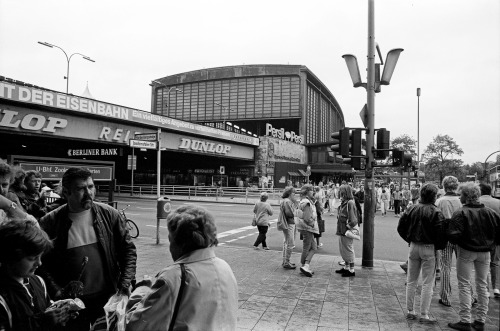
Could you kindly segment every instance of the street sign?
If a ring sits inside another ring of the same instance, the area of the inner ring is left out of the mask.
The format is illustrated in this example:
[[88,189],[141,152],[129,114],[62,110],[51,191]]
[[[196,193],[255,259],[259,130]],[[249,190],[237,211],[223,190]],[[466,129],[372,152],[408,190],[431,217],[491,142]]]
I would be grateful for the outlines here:
[[368,126],[367,108],[367,104],[366,103],[359,114],[361,118],[363,124],[366,129]]
[[134,138],[137,140],[146,141],[157,141],[157,133],[145,133],[143,134],[135,134]]
[[157,142],[155,141],[147,141],[130,139],[129,141],[129,145],[130,147],[146,149],[157,149]]

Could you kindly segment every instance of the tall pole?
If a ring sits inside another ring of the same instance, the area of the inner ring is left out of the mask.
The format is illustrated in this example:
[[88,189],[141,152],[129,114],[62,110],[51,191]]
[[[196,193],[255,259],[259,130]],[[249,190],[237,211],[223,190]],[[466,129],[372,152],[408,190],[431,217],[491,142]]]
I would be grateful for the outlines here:
[[374,0],[368,0],[368,53],[367,57],[368,61],[367,66],[367,121],[366,144],[366,150],[367,162],[365,170],[365,198],[364,211],[365,217],[363,225],[362,267],[373,267],[374,231],[374,217],[376,205],[376,201],[373,174],[374,154],[373,150],[374,146],[375,110],[375,39],[374,16]]
[[[157,133],[157,143],[158,147],[157,152],[157,201],[159,201],[160,197],[161,174],[161,138],[160,140],[161,134],[161,130],[162,129],[158,128]],[[156,237],[156,244],[158,245],[160,242],[160,218],[157,218]]]
[[417,88],[417,164],[420,165],[420,152],[419,146],[420,142],[419,135],[419,98],[421,94],[421,89],[419,88]]

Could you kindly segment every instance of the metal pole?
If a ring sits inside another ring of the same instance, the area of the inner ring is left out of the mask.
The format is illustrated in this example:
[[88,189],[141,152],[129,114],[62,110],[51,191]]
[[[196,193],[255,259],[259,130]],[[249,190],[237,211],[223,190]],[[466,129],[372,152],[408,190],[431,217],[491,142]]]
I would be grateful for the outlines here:
[[131,196],[133,196],[134,184],[134,152],[135,148],[133,146],[132,151],[131,168]]
[[[419,98],[421,94],[421,89],[419,88],[417,88],[417,164],[420,165],[420,152],[419,146],[420,142],[419,135]],[[418,182],[418,178],[417,176],[417,180]]]
[[374,16],[374,0],[368,0],[368,56],[367,71],[368,75],[367,80],[367,121],[366,144],[366,150],[367,162],[365,172],[365,198],[364,211],[365,217],[363,225],[362,267],[373,267],[374,231],[374,221],[376,202],[373,174],[374,153],[373,149],[374,145],[375,111],[375,39]]
[[[161,173],[161,140],[160,138],[161,134],[161,130],[162,129],[158,128],[157,135],[157,142],[158,146],[157,153],[157,200],[161,199],[160,198]],[[156,240],[156,244],[160,244],[160,218],[157,218]]]
[[66,94],[68,94],[69,88],[69,71],[70,59],[68,59],[67,64],[67,74],[66,78],[67,82]]

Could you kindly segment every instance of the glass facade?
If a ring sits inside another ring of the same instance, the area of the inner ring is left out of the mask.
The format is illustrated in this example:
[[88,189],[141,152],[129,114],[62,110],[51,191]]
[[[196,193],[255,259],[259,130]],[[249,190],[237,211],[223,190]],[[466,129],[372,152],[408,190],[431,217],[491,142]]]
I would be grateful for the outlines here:
[[332,103],[313,85],[308,83],[307,88],[306,117],[306,144],[312,144],[331,141],[331,133],[345,126],[344,125],[340,110],[336,109]]
[[266,76],[264,77],[250,77],[193,82],[175,86],[169,86],[158,88],[156,94],[156,113],[162,115],[192,122],[207,121],[221,121],[235,119],[241,120],[250,119],[262,119],[300,117],[300,76]]

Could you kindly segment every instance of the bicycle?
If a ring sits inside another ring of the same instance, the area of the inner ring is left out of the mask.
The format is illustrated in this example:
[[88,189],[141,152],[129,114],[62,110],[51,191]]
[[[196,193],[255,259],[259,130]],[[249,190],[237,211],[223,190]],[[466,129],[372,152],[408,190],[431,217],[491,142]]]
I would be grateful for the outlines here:
[[131,237],[132,238],[136,239],[139,235],[139,230],[137,225],[136,224],[136,223],[126,216],[125,211],[131,205],[128,205],[124,208],[119,210],[120,215],[121,214],[123,218],[126,222],[126,226]]

